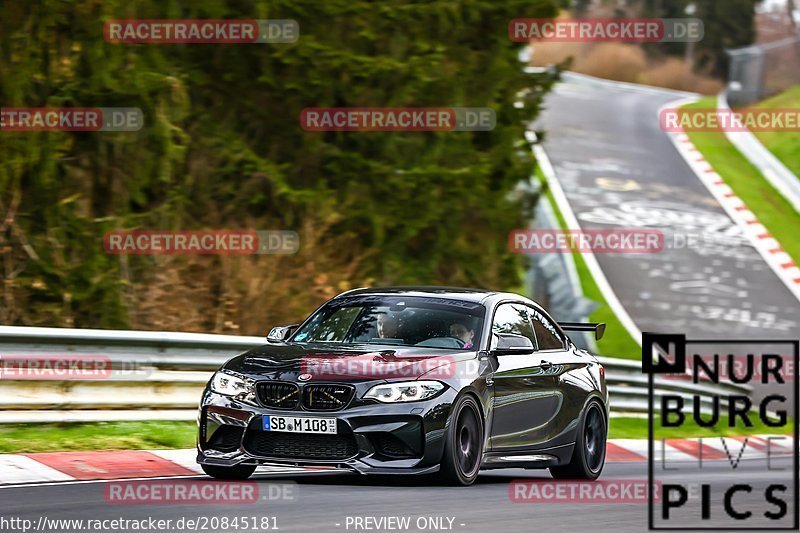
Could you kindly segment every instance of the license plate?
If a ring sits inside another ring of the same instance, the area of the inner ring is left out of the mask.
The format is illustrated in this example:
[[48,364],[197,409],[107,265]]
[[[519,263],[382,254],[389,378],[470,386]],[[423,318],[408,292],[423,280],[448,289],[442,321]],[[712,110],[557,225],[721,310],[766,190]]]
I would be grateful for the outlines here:
[[275,416],[264,416],[262,419],[262,426],[264,431],[271,431],[301,433],[328,434],[337,434],[337,418],[303,417]]

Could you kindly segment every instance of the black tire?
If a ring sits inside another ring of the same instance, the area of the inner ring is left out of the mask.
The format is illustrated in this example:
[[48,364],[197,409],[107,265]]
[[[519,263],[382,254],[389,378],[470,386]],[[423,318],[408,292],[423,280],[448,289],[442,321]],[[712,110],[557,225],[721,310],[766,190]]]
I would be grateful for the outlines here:
[[257,467],[256,465],[248,465],[242,464],[230,467],[226,466],[210,465],[201,464],[201,468],[206,474],[216,479],[227,480],[243,480],[247,479],[253,474]]
[[573,453],[569,463],[561,466],[550,467],[552,478],[559,479],[596,480],[601,474],[604,464],[606,452],[607,422],[604,408],[598,400],[590,400],[580,418],[579,428]]
[[460,398],[453,407],[450,424],[446,431],[444,451],[437,479],[445,484],[465,486],[471,485],[477,478],[481,463],[483,450],[484,430],[478,402],[471,395],[465,395]]

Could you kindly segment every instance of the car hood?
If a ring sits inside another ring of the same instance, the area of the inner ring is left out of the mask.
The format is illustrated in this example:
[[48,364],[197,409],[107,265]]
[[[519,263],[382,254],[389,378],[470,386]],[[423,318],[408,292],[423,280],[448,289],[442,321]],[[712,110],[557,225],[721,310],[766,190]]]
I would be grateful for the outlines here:
[[346,345],[327,343],[274,343],[252,349],[232,359],[225,365],[226,369],[258,378],[294,381],[356,382],[382,380],[415,379],[424,376],[447,377],[455,374],[457,362],[475,359],[476,352],[472,351],[414,347],[402,347],[386,345]]

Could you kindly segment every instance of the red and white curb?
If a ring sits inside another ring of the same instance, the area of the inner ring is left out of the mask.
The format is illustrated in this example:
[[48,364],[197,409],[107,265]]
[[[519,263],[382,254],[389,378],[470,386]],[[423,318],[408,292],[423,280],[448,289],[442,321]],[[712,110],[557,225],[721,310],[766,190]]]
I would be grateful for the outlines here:
[[[780,244],[758,220],[756,216],[725,182],[691,141],[688,134],[681,132],[667,132],[668,136],[686,162],[734,222],[741,228],[744,235],[793,294],[800,301],[800,268],[783,249]],[[686,99],[666,104],[660,109],[678,108],[697,100],[695,99]]]
[[[58,452],[29,454],[0,454],[0,486],[38,483],[176,477],[190,477],[204,474],[195,461],[197,450],[191,449],[179,450]],[[694,439],[667,439],[665,447],[661,441],[654,442],[654,457],[655,461],[682,462],[696,462],[700,460],[738,460],[765,459],[769,456],[790,456],[793,452],[793,438],[789,436],[761,436]],[[645,462],[649,453],[647,439],[610,439],[607,444],[607,462]],[[330,472],[331,468],[260,467],[258,473],[278,475],[291,475]]]
[[[727,460],[735,462],[739,459],[748,460],[782,456],[792,456],[794,448],[794,438],[790,436],[777,436],[760,435],[744,437],[710,437],[699,439],[677,439],[655,440],[653,444],[654,461],[677,462],[694,462],[710,460]],[[648,456],[648,441],[644,439],[610,439],[607,444],[606,462],[646,461]]]

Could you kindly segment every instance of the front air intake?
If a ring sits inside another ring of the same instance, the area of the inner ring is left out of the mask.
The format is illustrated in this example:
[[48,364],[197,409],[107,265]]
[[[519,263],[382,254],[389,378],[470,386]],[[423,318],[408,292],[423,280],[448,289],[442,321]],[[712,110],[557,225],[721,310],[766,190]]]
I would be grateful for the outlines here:
[[262,382],[257,385],[257,392],[259,401],[266,407],[278,409],[297,409],[300,396],[300,391],[297,385],[291,383],[275,382]]
[[302,398],[302,402],[305,409],[311,411],[334,411],[345,408],[352,398],[354,393],[353,387],[348,385],[340,385],[310,384],[303,387]]

